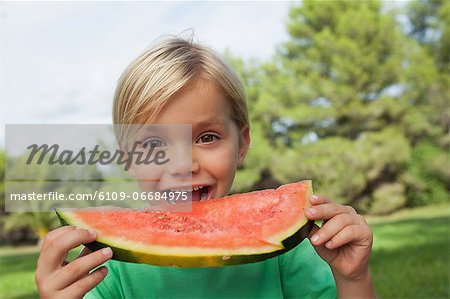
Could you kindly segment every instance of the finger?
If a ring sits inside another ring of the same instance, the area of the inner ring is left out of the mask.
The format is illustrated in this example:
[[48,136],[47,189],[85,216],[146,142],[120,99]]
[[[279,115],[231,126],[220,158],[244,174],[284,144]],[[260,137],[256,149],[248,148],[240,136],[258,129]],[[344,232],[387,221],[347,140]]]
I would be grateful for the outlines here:
[[77,259],[87,255],[93,252],[93,251],[88,248],[89,247],[83,246],[82,250],[80,252],[75,259]]
[[96,234],[94,231],[90,231],[83,229],[75,229],[67,231],[68,232],[55,238],[50,238],[47,242],[45,250],[46,254],[42,256],[42,260],[41,262],[51,269],[55,270],[61,267],[67,255],[68,251],[79,246],[84,243],[89,243],[93,242],[96,238]]
[[41,252],[45,252],[47,249],[47,248],[52,241],[65,234],[69,232],[70,231],[77,229],[77,227],[73,226],[64,226],[53,230],[46,234],[41,247]]
[[84,296],[88,292],[100,283],[106,276],[108,272],[107,267],[103,266],[94,271],[88,275],[70,285],[69,287],[64,290],[64,298],[80,298]]
[[[74,260],[84,256],[92,252],[88,247],[83,247],[79,254],[77,256]],[[62,265],[63,267],[69,264],[70,263],[66,260],[65,260]]]
[[[77,256],[74,258],[72,259],[75,260],[88,254],[92,252],[88,247],[84,246],[82,246],[82,248],[79,252]],[[63,266],[64,266],[70,263],[70,261],[65,260],[62,265]]]
[[331,202],[330,200],[325,197],[324,197],[320,195],[312,195],[309,197],[309,201],[312,206],[322,204]]
[[42,275],[53,272],[54,270],[51,265],[47,262],[48,260],[48,255],[52,253],[51,243],[60,236],[64,235],[70,231],[77,229],[75,226],[64,226],[51,231],[47,233],[44,239],[42,244],[40,254],[37,263],[37,274]]
[[351,225],[345,227],[334,236],[330,240],[325,243],[325,246],[329,249],[334,249],[342,246],[346,244],[351,243],[357,245],[366,246],[370,246],[371,243],[370,238],[370,233],[367,233],[364,231],[365,227],[358,225]]
[[54,279],[55,287],[60,290],[64,289],[81,278],[89,274],[91,270],[105,262],[110,259],[113,255],[112,249],[108,247],[96,251],[92,253],[77,259],[60,269],[56,274]]
[[346,206],[332,202],[318,205],[305,209],[305,216],[310,220],[321,220],[319,219],[327,220],[339,214],[345,213],[346,214],[357,214],[354,208],[350,206]]
[[319,226],[315,224],[313,224],[313,226],[310,232],[307,237],[308,237],[309,240],[319,229]]
[[353,217],[348,214],[339,214],[327,221],[310,239],[311,243],[315,246],[321,245],[328,241],[332,238],[340,231],[345,227],[354,223]]
[[325,261],[328,261],[333,259],[333,255],[337,254],[336,253],[330,250],[323,245],[314,245],[312,241],[311,242],[311,237],[315,235],[320,228],[320,227],[315,224],[314,225],[308,237],[310,240],[310,241],[318,255],[322,257]]
[[75,226],[62,226],[47,233],[45,237],[47,239],[53,239],[58,237],[68,232],[69,231],[77,229],[77,227]]

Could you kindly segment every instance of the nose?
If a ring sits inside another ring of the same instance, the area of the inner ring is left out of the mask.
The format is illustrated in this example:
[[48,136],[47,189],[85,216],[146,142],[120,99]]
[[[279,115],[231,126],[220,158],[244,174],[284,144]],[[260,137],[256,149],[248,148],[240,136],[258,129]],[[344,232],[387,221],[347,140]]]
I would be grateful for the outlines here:
[[168,171],[170,175],[180,177],[184,177],[191,176],[199,171],[200,167],[198,160],[195,157],[194,153],[189,151],[189,154],[186,153],[174,155],[174,157],[170,160],[169,164]]

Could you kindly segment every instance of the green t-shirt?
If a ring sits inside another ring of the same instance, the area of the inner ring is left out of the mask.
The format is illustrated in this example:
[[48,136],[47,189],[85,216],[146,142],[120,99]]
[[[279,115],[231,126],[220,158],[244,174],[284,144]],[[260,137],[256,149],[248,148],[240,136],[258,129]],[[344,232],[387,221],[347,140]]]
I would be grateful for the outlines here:
[[335,283],[330,268],[316,253],[309,241],[305,240],[295,248],[282,255],[259,263],[213,268],[185,268],[163,267],[121,262],[113,260],[106,262],[109,271],[107,277],[95,288],[84,297],[87,298],[187,298],[325,298],[337,298]]

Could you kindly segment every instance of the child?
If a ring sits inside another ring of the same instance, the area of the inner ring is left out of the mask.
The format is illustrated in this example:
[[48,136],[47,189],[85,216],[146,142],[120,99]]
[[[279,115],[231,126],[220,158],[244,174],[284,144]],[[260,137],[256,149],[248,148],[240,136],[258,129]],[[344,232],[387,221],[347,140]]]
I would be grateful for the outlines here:
[[[368,265],[373,235],[363,217],[357,214],[353,208],[333,203],[322,197],[312,196],[310,200],[312,208],[305,211],[305,215],[312,220],[324,219],[326,223],[320,228],[315,226],[308,239],[286,254],[258,263],[218,268],[178,268],[143,265],[110,260],[112,253],[109,248],[93,252],[85,249],[75,261],[67,264],[64,260],[68,251],[83,243],[93,242],[97,233],[71,227],[62,227],[51,232],[46,236],[38,262],[36,276],[39,292],[42,298],[81,298],[87,293],[86,298],[147,298],[151,297],[192,298],[253,298],[257,297],[276,298],[288,297],[303,298],[330,298],[334,297],[361,298],[375,298]],[[245,158],[250,142],[248,117],[244,90],[236,75],[216,53],[207,47],[177,38],[168,38],[142,54],[126,69],[119,82],[116,92],[113,113],[115,123],[131,124],[136,123],[169,124],[180,123],[192,125],[192,165],[173,167],[164,175],[174,178],[185,175],[191,175],[193,185],[207,186],[208,197],[215,198],[227,195],[231,187],[237,167]],[[88,272],[107,261],[106,265],[90,273]]]

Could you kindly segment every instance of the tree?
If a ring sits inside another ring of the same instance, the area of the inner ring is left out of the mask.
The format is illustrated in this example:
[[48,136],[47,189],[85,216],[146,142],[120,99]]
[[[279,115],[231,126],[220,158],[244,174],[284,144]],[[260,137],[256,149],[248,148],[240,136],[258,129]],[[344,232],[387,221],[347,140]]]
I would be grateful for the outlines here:
[[387,10],[380,1],[305,1],[291,8],[287,25],[290,39],[279,47],[277,56],[271,61],[264,63],[245,80],[250,89],[249,98],[252,124],[257,123],[258,138],[265,140],[266,156],[261,158],[270,175],[276,181],[283,182],[306,178],[314,179],[317,190],[342,203],[352,203],[363,209],[384,213],[407,205],[410,188],[404,179],[415,145],[428,140],[435,140],[442,137],[442,130],[429,118],[432,104],[437,102],[426,98],[439,74],[434,65],[432,56],[413,39],[409,38],[398,23],[394,12]]
[[407,30],[408,34],[425,46],[430,53],[434,58],[438,69],[449,74],[450,68],[450,5],[449,1],[439,0],[417,1],[418,0],[411,2],[407,9],[407,14],[409,22]]
[[[448,152],[450,148],[450,9],[450,2],[439,0],[432,0],[428,1],[413,1],[407,7],[407,14],[409,23],[405,30],[429,56],[427,68],[417,68],[412,70],[410,78],[415,90],[416,108],[419,113],[409,121],[432,127],[432,131],[424,138],[420,138],[414,147],[408,167],[402,179],[406,183],[408,196],[412,205],[422,205],[432,202],[447,201],[450,190],[450,175],[448,169]],[[434,69],[435,75],[431,79],[428,75]]]
[[[438,138],[433,143],[438,144],[444,149],[449,150],[450,146],[450,38],[450,2],[441,0],[432,0],[428,1],[414,1],[409,4],[407,8],[407,14],[409,23],[405,31],[420,44],[424,51],[428,52],[431,59],[431,64],[428,68],[437,70],[437,75],[429,80],[426,85],[422,84],[422,92],[418,95],[420,107],[426,117],[427,121],[435,126],[440,130],[436,134]],[[422,81],[425,76],[419,76],[417,81]]]

